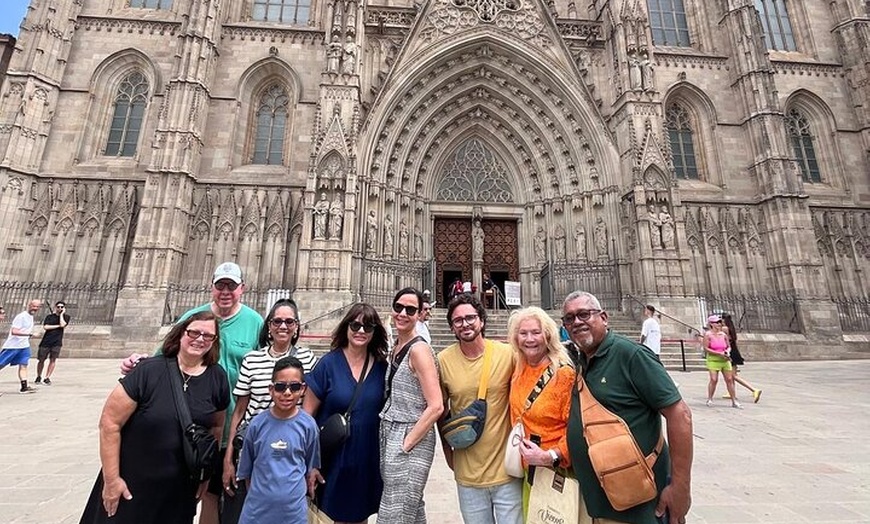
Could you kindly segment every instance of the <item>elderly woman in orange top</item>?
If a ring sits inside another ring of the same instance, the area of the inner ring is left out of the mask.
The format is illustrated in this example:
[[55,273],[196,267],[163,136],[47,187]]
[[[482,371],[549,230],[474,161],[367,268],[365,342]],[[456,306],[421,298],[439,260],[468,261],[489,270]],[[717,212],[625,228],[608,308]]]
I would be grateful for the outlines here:
[[[568,353],[560,342],[559,329],[554,320],[543,310],[537,307],[529,307],[515,311],[511,316],[508,325],[509,342],[518,356],[510,391],[510,411],[512,424],[522,420],[525,430],[525,437],[519,446],[524,466],[528,472],[528,466],[559,468],[569,468],[571,464],[566,439],[566,430],[571,400],[571,393],[575,380],[575,371]],[[524,482],[524,512],[527,511],[529,489],[528,482]]]

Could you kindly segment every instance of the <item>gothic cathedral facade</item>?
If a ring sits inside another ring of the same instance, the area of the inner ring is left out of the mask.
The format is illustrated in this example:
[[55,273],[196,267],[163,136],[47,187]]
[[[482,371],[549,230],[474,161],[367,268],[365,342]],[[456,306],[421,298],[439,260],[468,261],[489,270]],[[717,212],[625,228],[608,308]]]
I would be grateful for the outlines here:
[[214,265],[231,259],[243,266],[250,289],[291,291],[311,318],[362,298],[378,302],[404,284],[432,287],[437,300],[452,280],[519,282],[523,304],[555,305],[571,287],[584,287],[616,301],[609,308],[650,301],[691,325],[709,307],[741,307],[759,326],[845,347],[852,333],[866,328],[870,239],[870,16],[862,0],[192,0],[31,0],[0,94],[0,279],[7,285],[59,282],[114,290],[110,312],[114,340],[144,339],[180,308],[182,292],[207,288]]

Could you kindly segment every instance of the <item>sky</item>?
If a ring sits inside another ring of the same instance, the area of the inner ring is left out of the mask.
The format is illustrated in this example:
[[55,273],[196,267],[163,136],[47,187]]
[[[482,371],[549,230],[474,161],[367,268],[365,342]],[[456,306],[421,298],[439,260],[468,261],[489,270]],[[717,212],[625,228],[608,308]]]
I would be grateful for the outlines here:
[[7,33],[17,37],[19,32],[19,26],[24,16],[30,1],[31,0],[0,0],[0,33]]

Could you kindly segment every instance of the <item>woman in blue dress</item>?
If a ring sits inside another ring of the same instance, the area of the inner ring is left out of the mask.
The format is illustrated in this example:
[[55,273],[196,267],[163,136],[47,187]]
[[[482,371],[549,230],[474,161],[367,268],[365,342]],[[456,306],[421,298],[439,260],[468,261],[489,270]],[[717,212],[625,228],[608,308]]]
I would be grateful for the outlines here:
[[352,306],[333,332],[332,348],[306,377],[308,389],[303,402],[303,409],[314,417],[321,428],[332,414],[347,412],[358,381],[362,380],[361,389],[349,417],[350,435],[340,448],[330,454],[322,450],[322,469],[312,471],[312,480],[318,484],[315,501],[318,507],[337,523],[362,523],[378,510],[383,485],[379,469],[379,414],[384,404],[387,342],[386,331],[375,309],[367,304],[359,303]]

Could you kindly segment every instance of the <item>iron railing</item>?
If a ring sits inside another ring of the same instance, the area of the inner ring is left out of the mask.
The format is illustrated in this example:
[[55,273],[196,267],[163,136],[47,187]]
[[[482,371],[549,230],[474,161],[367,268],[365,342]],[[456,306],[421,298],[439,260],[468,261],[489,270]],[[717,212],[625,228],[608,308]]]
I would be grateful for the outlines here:
[[113,320],[119,290],[119,286],[113,283],[67,282],[22,282],[0,281],[0,304],[6,309],[6,322],[10,322],[13,317],[24,310],[27,302],[36,299],[43,301],[42,309],[36,314],[37,322],[41,323],[43,317],[52,312],[54,303],[63,301],[73,324],[110,325]]
[[547,309],[559,308],[567,295],[574,291],[585,291],[596,296],[604,309],[611,311],[622,310],[622,296],[618,265],[614,263],[608,264],[581,264],[561,262],[547,264],[541,271],[542,297],[543,306]]
[[831,300],[837,305],[840,324],[843,332],[851,333],[858,332],[870,332],[870,298],[866,297],[851,297],[849,298],[835,298]]
[[730,313],[739,332],[789,332],[800,333],[801,329],[795,297],[787,296],[710,295],[700,297],[706,308],[706,314],[714,314]]
[[370,304],[379,310],[384,310],[392,305],[392,299],[395,293],[402,288],[411,286],[421,290],[425,289],[428,267],[427,263],[369,260],[363,260],[359,295],[361,300]]

